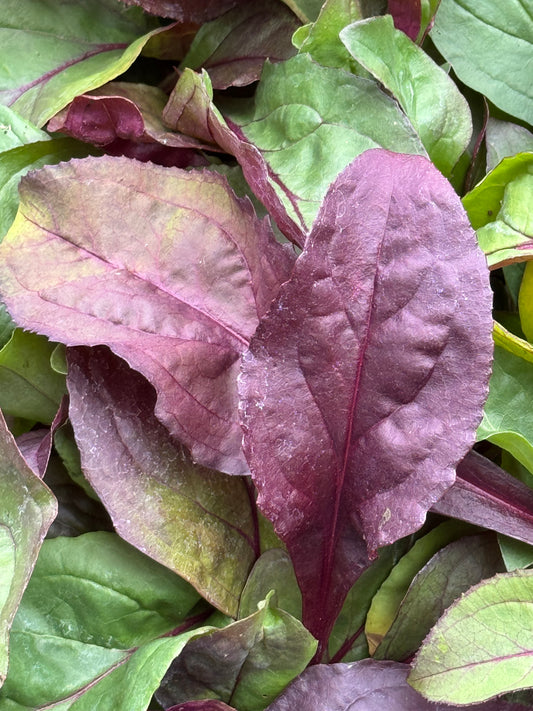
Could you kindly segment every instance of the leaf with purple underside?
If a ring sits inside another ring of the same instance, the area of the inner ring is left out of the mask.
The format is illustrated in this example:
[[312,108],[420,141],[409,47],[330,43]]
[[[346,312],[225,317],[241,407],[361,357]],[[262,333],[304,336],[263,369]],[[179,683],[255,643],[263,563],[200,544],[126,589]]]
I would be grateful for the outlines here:
[[68,415],[68,402],[66,396],[64,396],[57,412],[49,428],[45,428],[34,430],[24,433],[17,438],[17,445],[22,455],[32,470],[39,478],[43,478],[47,467],[51,452],[54,435],[57,429],[65,423]]
[[241,450],[241,435],[237,415],[237,385],[238,361],[258,323],[292,267],[293,254],[275,241],[268,222],[258,220],[248,200],[236,198],[223,177],[208,171],[180,171],[117,158],[84,159],[44,169],[24,178],[21,184],[21,205],[14,224],[0,247],[2,296],[16,322],[69,345],[106,345],[149,379],[158,393],[156,413],[173,434],[190,447],[194,458],[207,466],[238,474],[248,471]]
[[104,84],[128,69],[151,37],[166,30],[136,9],[126,9],[116,0],[87,0],[81,5],[73,0],[66,0],[59,5],[50,3],[43,4],[40,0],[27,0],[22,4],[15,0],[4,0],[0,5],[0,42],[5,56],[10,59],[0,67],[0,102],[11,107],[26,119],[40,127],[76,96]]
[[533,490],[509,474],[492,462],[472,450],[457,467],[456,481],[432,507],[432,511],[469,522],[498,532],[528,543],[533,544]]
[[204,0],[200,3],[196,0],[181,0],[177,3],[176,0],[121,0],[129,5],[136,5],[142,7],[145,11],[154,15],[171,18],[183,23],[203,23],[215,18],[235,6],[248,1],[246,0]]
[[209,72],[214,89],[225,89],[230,86],[243,86],[258,80],[265,60],[280,61],[294,55],[296,50],[291,41],[292,35],[301,24],[295,16],[282,2],[267,0],[260,0],[253,3],[244,3],[211,22],[203,25],[197,34],[187,55],[182,62],[181,68],[189,67],[196,70],[202,67]]
[[[346,711],[353,709],[359,711],[401,711],[451,711],[457,707],[444,704],[434,704],[427,701],[406,683],[406,679],[409,669],[408,665],[390,661],[378,661],[367,659],[350,664],[317,665],[308,669],[286,689],[266,711],[295,711],[295,709],[311,709],[315,711]],[[469,707],[474,711],[524,711],[522,706],[499,700]]]
[[241,165],[245,178],[256,195],[267,208],[280,229],[286,237],[299,246],[303,246],[305,236],[301,227],[288,214],[276,190],[280,189],[288,194],[291,200],[290,192],[282,185],[278,185],[266,162],[258,149],[229,127],[212,101],[213,93],[209,77],[205,71],[200,75],[189,69],[185,69],[170,96],[163,113],[164,123],[173,130],[193,137],[212,145],[212,150],[220,150],[233,154]]
[[192,464],[186,452],[172,440],[166,429],[154,416],[155,392],[146,380],[105,348],[69,348],[68,357],[69,369],[70,417],[80,451],[83,471],[105,506],[120,536],[143,552],[185,578],[210,602],[229,615],[236,615],[240,594],[256,556],[258,543],[254,541],[254,521],[248,489],[243,479],[225,476]]
[[378,548],[420,528],[427,511],[454,481],[455,467],[473,443],[487,393],[492,355],[491,295],[486,265],[459,201],[448,182],[425,158],[374,150],[362,154],[333,183],[289,282],[283,286],[243,356],[240,389],[245,452],[259,494],[258,503],[288,548],[303,595],[303,621],[323,646],[348,590]]
[[8,653],[9,631],[22,596],[29,579],[44,537],[57,512],[57,505],[54,497],[50,491],[31,470],[21,455],[1,413],[0,414],[0,611],[0,687],[4,681],[8,665]]

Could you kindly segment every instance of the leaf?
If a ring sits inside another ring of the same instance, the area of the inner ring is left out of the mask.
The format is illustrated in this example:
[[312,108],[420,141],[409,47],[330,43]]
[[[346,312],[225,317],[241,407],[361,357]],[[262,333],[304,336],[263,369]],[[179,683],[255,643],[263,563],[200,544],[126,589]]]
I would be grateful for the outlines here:
[[477,441],[486,439],[508,451],[533,474],[533,413],[530,406],[533,396],[533,363],[526,360],[496,345],[494,351],[494,359],[488,399],[485,406],[483,419],[477,431]]
[[236,615],[241,592],[256,555],[253,514],[246,482],[239,478],[224,476],[194,465],[183,448],[173,441],[166,429],[154,416],[155,392],[143,378],[105,348],[69,350],[68,360],[69,368],[70,417],[80,451],[83,471],[109,513],[119,535],[140,550],[185,578],[210,602],[229,615]]
[[157,700],[165,707],[192,699],[215,698],[235,706],[241,711],[260,711],[282,691],[288,683],[304,670],[315,653],[316,642],[299,621],[277,608],[271,592],[259,606],[258,610],[252,615],[220,630],[213,630],[190,641],[172,664],[156,696]]
[[472,450],[457,467],[457,477],[455,482],[432,508],[434,512],[449,516],[508,535],[523,541],[533,544],[533,490],[491,462]]
[[533,363],[533,345],[527,341],[515,335],[502,326],[502,325],[495,321],[493,331],[493,337],[495,345],[529,362]]
[[180,0],[178,4],[175,0],[123,0],[126,4],[139,6],[151,14],[175,19],[181,23],[202,23],[212,19],[231,9],[231,8],[246,1],[244,0],[205,0],[199,5],[197,0]]
[[306,25],[296,32],[293,38],[300,52],[310,54],[315,61],[324,66],[343,68],[356,74],[361,74],[361,70],[339,38],[339,34],[342,29],[353,22],[363,19],[360,0],[327,0],[323,5],[317,20],[311,25]]
[[24,118],[40,127],[76,96],[99,86],[121,74],[133,63],[150,37],[165,28],[157,28],[136,9],[126,10],[115,0],[88,0],[81,6],[74,0],[68,0],[60,5],[48,3],[44,4],[39,0],[27,0],[23,6],[16,0],[5,0],[0,7],[0,39],[5,55],[11,59],[0,71],[0,102],[15,109]]
[[486,134],[485,138],[487,155],[487,171],[489,172],[495,169],[498,164],[505,158],[510,157],[522,152],[533,152],[533,134],[528,130],[522,126],[506,121],[500,120],[490,117],[487,124]]
[[40,547],[45,535],[57,512],[56,502],[49,489],[35,476],[22,457],[0,411],[0,687],[4,681],[8,666],[8,650],[10,629],[24,590],[30,577]]
[[[420,711],[452,711],[453,707],[443,704],[436,705],[428,702],[411,688],[406,682],[409,666],[391,661],[378,661],[367,659],[351,664],[316,665],[309,668],[281,694],[275,702],[268,707],[267,711],[293,711],[297,709],[313,709],[313,711],[346,711],[353,708],[359,711],[381,711],[385,707],[389,711],[405,711],[413,709]],[[473,706],[472,710],[487,711],[524,711],[522,706],[499,701]]]
[[48,131],[60,131],[86,142],[99,146],[105,146],[118,139],[130,140],[142,143],[160,143],[170,149],[204,147],[200,142],[167,130],[162,121],[162,113],[168,97],[157,87],[129,82],[110,82],[88,94],[75,98],[71,104],[52,118],[48,125]]
[[418,134],[431,160],[444,175],[449,176],[453,168],[468,146],[472,131],[472,121],[468,104],[451,79],[437,64],[402,31],[395,29],[391,17],[387,15],[356,23],[341,31],[341,39],[354,58],[366,68],[397,100]]
[[533,221],[528,211],[528,207],[533,197],[533,153],[521,153],[505,159],[463,198],[463,204],[477,233],[479,244],[486,254],[490,268],[496,268],[509,263],[529,259],[533,256]]
[[323,645],[349,588],[368,563],[366,549],[370,552],[420,528],[428,509],[453,482],[455,466],[472,444],[486,394],[491,357],[490,293],[484,261],[456,196],[447,182],[426,159],[378,150],[366,152],[350,165],[332,185],[289,282],[284,284],[243,357],[240,390],[245,453],[259,494],[258,504],[289,549],[303,596],[303,622]]
[[[532,264],[527,262],[523,275],[520,288],[518,304],[519,308],[521,327],[524,334],[530,343],[533,341],[533,307],[531,303],[533,295],[533,279]],[[532,250],[533,252],[533,218],[531,221]],[[533,175],[531,177],[531,189],[530,192],[533,199]]]
[[255,612],[259,603],[263,601],[270,591],[274,590],[276,594],[277,606],[297,619],[301,619],[302,607],[302,596],[296,580],[292,563],[286,551],[276,548],[264,552],[255,563],[249,575],[241,595],[239,603],[239,618],[247,617]]
[[41,479],[43,478],[47,468],[51,453],[54,434],[58,428],[64,424],[68,416],[68,403],[65,395],[62,399],[57,412],[49,428],[34,429],[19,436],[16,441],[19,449],[22,455],[34,473]]
[[265,60],[280,61],[286,59],[295,54],[295,49],[291,42],[291,36],[299,26],[297,18],[283,3],[270,0],[259,0],[253,3],[242,3],[225,14],[200,28],[181,66],[196,69],[203,67],[209,73],[214,89],[225,89],[230,86],[243,86],[258,80]]
[[482,535],[464,537],[447,545],[435,554],[431,559],[414,577],[405,596],[401,602],[396,618],[378,647],[374,655],[376,659],[406,660],[417,651],[425,636],[441,616],[445,609],[470,587],[504,569],[495,536],[484,534]]
[[2,349],[9,341],[16,327],[14,323],[10,317],[3,303],[0,301],[0,349]]
[[519,571],[497,575],[473,587],[447,610],[425,640],[416,657],[408,682],[429,700],[460,704],[468,704],[486,700],[507,692],[532,687],[533,683],[531,659],[533,652],[533,571]]
[[167,709],[167,711],[237,711],[233,708],[218,700],[209,699],[207,700],[200,700],[187,702],[173,706]]
[[30,170],[39,168],[45,165],[54,164],[71,159],[73,157],[83,157],[91,153],[91,148],[69,138],[59,138],[51,140],[47,135],[45,140],[38,141],[21,146],[15,147],[1,154],[0,167],[0,242],[7,232],[15,217],[19,202],[18,185],[21,177]]
[[305,240],[302,230],[288,214],[277,192],[278,186],[259,150],[234,132],[223,119],[219,111],[213,103],[213,92],[209,77],[205,71],[200,75],[189,69],[185,69],[170,96],[163,114],[163,120],[171,129],[213,144],[213,150],[220,149],[235,156],[241,166],[246,180],[257,196],[266,207],[284,235],[298,246],[302,246]]
[[[530,122],[533,108],[533,95],[529,78],[528,65],[530,58],[530,44],[533,38],[530,12],[521,0],[509,0],[503,5],[487,0],[442,0],[436,15],[431,37],[438,50],[452,66],[460,80],[486,97],[503,111]],[[494,47],[498,48],[496,57]]]
[[55,346],[42,336],[16,329],[8,342],[0,352],[0,407],[4,413],[19,417],[36,420],[49,425],[55,416],[65,391],[65,377],[53,371],[50,365],[50,358]]
[[227,112],[230,120],[240,126],[244,138],[256,146],[261,152],[275,178],[275,188],[289,215],[305,233],[309,231],[330,184],[357,155],[370,148],[382,147],[399,152],[425,154],[424,149],[410,124],[395,102],[373,82],[347,73],[339,69],[318,66],[309,56],[302,54],[275,65],[266,63],[254,99]]
[[323,5],[323,0],[283,0],[284,3],[299,17],[302,22],[306,23],[311,22],[316,20]]
[[224,178],[211,172],[188,172],[108,157],[78,161],[40,170],[21,182],[21,207],[12,228],[0,247],[2,296],[16,322],[69,345],[107,345],[146,377],[158,391],[157,415],[178,438],[191,448],[193,457],[203,464],[233,473],[246,471],[236,410],[238,358],[292,264],[291,254],[275,242],[268,224],[258,222],[248,201],[235,198]]
[[49,138],[47,134],[26,121],[18,114],[6,106],[0,106],[0,152],[4,152],[16,147],[35,142],[46,140]]
[[[398,561],[371,600],[365,624],[365,633],[368,643],[370,655],[374,654],[389,631],[398,615],[402,603],[414,578],[438,551],[452,541],[467,533],[469,530],[453,521],[447,521],[438,526],[416,541],[412,547]],[[403,660],[392,657],[399,661]]]
[[525,543],[503,535],[499,535],[498,540],[502,556],[507,571],[512,571],[521,568],[530,567],[533,563],[533,545]]
[[[0,699],[3,704],[7,699],[29,707],[44,706],[68,698],[73,701],[114,668],[128,662],[136,648],[173,629],[181,622],[198,599],[196,592],[176,575],[138,552],[113,533],[95,532],[72,538],[58,538],[45,541],[12,628],[11,658],[8,677],[0,693]],[[27,676],[28,668],[39,668],[40,673]],[[145,686],[149,681],[141,676],[138,683]],[[72,659],[84,660],[82,664],[72,664]],[[116,709],[120,707],[106,704],[105,709]],[[144,710],[147,705],[133,707]],[[147,657],[143,650],[139,657]]]
[[421,4],[421,0],[388,0],[388,11],[393,18],[395,27],[405,33],[414,43],[419,35],[422,17]]

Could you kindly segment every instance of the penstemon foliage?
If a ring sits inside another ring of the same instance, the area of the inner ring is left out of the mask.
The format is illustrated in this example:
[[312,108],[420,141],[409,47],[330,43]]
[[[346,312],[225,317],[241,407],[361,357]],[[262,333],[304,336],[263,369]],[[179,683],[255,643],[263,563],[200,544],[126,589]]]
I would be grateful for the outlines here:
[[501,11],[492,0],[373,2],[338,0],[212,0],[200,4],[186,0],[6,0],[0,11],[0,182],[0,711],[64,711],[254,711],[374,709],[443,711],[467,705],[485,711],[531,708],[533,557],[533,364],[531,284],[533,172],[532,102],[526,70],[533,6],[512,0]]

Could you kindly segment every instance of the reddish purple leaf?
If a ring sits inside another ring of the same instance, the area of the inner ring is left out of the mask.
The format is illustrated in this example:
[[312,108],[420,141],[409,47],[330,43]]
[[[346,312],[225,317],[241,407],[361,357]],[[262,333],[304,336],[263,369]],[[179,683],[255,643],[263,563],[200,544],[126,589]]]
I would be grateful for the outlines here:
[[237,199],[224,178],[210,171],[187,172],[121,159],[106,157],[72,161],[36,172],[21,181],[21,206],[13,227],[0,246],[0,279],[4,301],[18,324],[70,345],[107,345],[150,381],[158,393],[157,415],[170,431],[191,449],[193,457],[205,465],[233,474],[248,471],[241,450],[242,434],[238,423],[236,379],[240,356],[282,282],[289,276],[293,255],[275,241],[268,222],[259,222],[248,199]]
[[54,435],[57,429],[65,423],[68,416],[68,398],[64,395],[57,413],[53,420],[50,427],[30,431],[19,436],[16,441],[19,449],[27,464],[40,479],[44,477],[50,457]]
[[457,467],[456,481],[432,507],[434,512],[469,522],[523,541],[533,545],[533,490],[509,474],[492,462],[472,450]]
[[403,31],[413,42],[417,40],[421,25],[421,0],[388,0],[388,12],[392,15],[396,29]]
[[[318,665],[307,669],[298,679],[294,681],[278,699],[268,707],[265,711],[295,711],[299,709],[318,711],[383,711],[451,711],[458,708],[447,704],[429,702],[407,684],[406,678],[410,669],[408,665],[395,662],[366,659],[350,664]],[[468,706],[473,711],[523,711],[523,706],[499,700]]]
[[258,504],[288,547],[303,595],[304,623],[323,645],[349,588],[376,549],[420,528],[427,511],[453,482],[457,464],[471,447],[487,394],[492,354],[491,294],[486,263],[459,200],[450,185],[427,159],[374,149],[359,156],[333,183],[289,282],[285,283],[243,357],[240,390],[245,453],[259,494]]
[[248,0],[203,0],[199,3],[198,0],[122,0],[125,4],[132,5],[136,5],[142,7],[146,12],[163,17],[172,18],[180,22],[195,23],[203,23],[217,17],[238,4],[242,4]]
[[72,348],[68,350],[68,387],[70,395],[70,417],[79,449],[84,473],[106,508],[119,535],[140,550],[185,578],[209,601],[227,614],[236,615],[241,592],[258,553],[258,543],[254,539],[254,516],[246,483],[241,477],[225,476],[192,464],[186,452],[174,442],[166,429],[154,416],[155,392],[147,381],[104,347],[94,348]]

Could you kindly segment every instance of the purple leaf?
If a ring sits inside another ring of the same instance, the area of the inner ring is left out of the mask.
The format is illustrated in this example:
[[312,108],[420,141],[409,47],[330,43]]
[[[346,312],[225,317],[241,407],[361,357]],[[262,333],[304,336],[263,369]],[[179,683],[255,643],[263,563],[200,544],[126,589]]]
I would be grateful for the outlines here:
[[403,31],[413,42],[417,39],[420,30],[421,22],[421,0],[388,0],[388,12],[392,15],[396,29]]
[[247,486],[243,478],[225,476],[192,464],[186,452],[173,441],[166,429],[154,416],[155,392],[147,381],[104,347],[94,348],[71,348],[68,352],[69,373],[67,382],[71,399],[70,416],[81,457],[83,471],[109,513],[119,535],[144,553],[176,572],[188,581],[209,601],[227,614],[236,615],[241,592],[257,554],[258,543],[254,539],[254,519]]
[[237,199],[224,178],[210,171],[187,172],[104,156],[41,169],[21,181],[21,206],[15,223],[1,245],[0,279],[5,303],[19,324],[70,345],[107,345],[150,381],[159,395],[155,413],[171,432],[190,448],[194,458],[207,466],[237,474],[247,471],[241,449],[242,434],[238,425],[236,380],[239,357],[292,266],[293,255],[275,241],[268,222],[259,222],[248,199]]
[[221,701],[212,699],[202,700],[190,701],[170,707],[166,711],[237,711],[233,708]]
[[57,413],[52,422],[50,428],[42,428],[30,431],[19,436],[16,441],[20,451],[27,464],[40,479],[44,477],[50,456],[53,441],[53,437],[57,429],[65,423],[68,416],[68,399],[64,395]]
[[141,6],[146,12],[163,17],[172,18],[181,22],[192,23],[203,23],[212,19],[220,15],[239,4],[243,4],[246,0],[204,0],[200,3],[196,0],[152,0],[122,0],[125,4]]
[[[244,86],[258,80],[265,60],[276,61],[287,59],[297,52],[291,41],[292,35],[301,24],[293,13],[283,3],[270,0],[256,0],[256,2],[242,4],[211,23],[204,25],[199,31],[193,42],[190,50],[181,66],[196,69],[201,67],[208,70],[214,89],[225,89],[230,86]],[[212,38],[220,38],[215,44]]]
[[[350,664],[319,665],[309,668],[296,680],[265,711],[294,711],[298,709],[311,709],[315,711],[347,711],[351,709],[359,711],[401,711],[451,711],[458,707],[428,702],[406,683],[406,679],[409,669],[408,665],[395,662],[368,659]],[[470,706],[473,711],[524,711],[522,706],[500,700],[496,700]]]
[[245,453],[259,494],[258,504],[288,547],[303,595],[303,621],[323,646],[347,592],[376,549],[420,528],[427,511],[453,482],[456,465],[472,445],[488,388],[492,351],[491,295],[486,264],[465,214],[451,186],[426,158],[376,150],[361,154],[333,183],[289,282],[285,283],[243,357],[240,390]]
[[432,507],[432,511],[472,523],[490,529],[533,545],[533,490],[509,474],[492,462],[472,450],[457,467],[456,481]]

